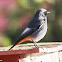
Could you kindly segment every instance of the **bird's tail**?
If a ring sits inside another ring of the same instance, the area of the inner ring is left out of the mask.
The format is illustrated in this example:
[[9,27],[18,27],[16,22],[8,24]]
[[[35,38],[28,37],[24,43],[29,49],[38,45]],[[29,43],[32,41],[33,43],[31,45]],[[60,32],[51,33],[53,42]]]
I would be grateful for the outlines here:
[[9,50],[10,50],[16,45],[20,43],[22,43],[21,40],[21,38],[19,38],[12,46]]
[[14,46],[18,44],[18,42],[15,42],[11,47],[9,50],[11,50]]
[[9,49],[10,51],[14,46],[14,45]]
[[21,38],[17,40],[9,50],[10,50],[16,45],[25,41],[33,39],[29,36],[28,36],[23,39]]

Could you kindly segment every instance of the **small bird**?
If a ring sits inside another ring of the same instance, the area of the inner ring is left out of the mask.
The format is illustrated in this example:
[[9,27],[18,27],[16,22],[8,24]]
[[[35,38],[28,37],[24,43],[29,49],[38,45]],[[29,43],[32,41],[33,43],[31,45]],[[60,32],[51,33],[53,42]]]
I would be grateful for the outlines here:
[[10,50],[15,46],[20,43],[24,42],[25,41],[29,41],[27,40],[34,42],[35,47],[38,48],[37,44],[35,43],[41,40],[45,35],[47,31],[47,14],[51,12],[47,12],[47,10],[43,8],[42,8],[38,10],[31,21],[29,23],[22,33],[21,34],[19,38],[13,45],[9,50]]

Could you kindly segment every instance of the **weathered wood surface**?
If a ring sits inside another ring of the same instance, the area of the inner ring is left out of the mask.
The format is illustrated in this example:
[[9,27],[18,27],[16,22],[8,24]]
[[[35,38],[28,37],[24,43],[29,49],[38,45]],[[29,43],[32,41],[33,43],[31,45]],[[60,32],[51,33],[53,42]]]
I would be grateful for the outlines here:
[[43,43],[38,43],[36,44],[40,47],[38,49],[34,47],[33,43],[21,44],[16,46],[10,51],[7,50],[12,46],[4,47],[0,47],[0,61],[3,62],[62,62],[62,42],[41,42]]
[[[43,49],[48,48],[46,49],[51,48],[52,48],[62,47],[62,42],[41,42],[43,43],[38,43],[36,44],[40,47],[39,48]],[[35,48],[34,44],[32,43],[29,43],[25,44],[20,44],[15,46],[12,50],[21,50],[19,49],[23,50]],[[6,51],[12,46],[7,46],[9,47],[0,47],[0,51]],[[62,48],[60,48],[60,49],[61,49]]]

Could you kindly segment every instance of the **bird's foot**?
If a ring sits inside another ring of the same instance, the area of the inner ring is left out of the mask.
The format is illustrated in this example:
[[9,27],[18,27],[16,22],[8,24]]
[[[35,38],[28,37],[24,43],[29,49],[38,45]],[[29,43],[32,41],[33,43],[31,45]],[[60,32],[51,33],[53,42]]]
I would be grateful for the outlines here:
[[36,43],[35,41],[34,44],[35,48],[39,48],[39,47]]

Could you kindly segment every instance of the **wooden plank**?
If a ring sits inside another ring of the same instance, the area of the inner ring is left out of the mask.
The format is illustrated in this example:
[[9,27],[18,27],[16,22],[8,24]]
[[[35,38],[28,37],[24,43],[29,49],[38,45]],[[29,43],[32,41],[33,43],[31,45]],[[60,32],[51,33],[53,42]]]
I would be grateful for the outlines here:
[[[25,62],[33,61],[34,62],[35,61],[36,62],[37,61],[38,62],[38,60],[43,62],[44,61],[44,62],[48,62],[49,60],[50,62],[59,62],[59,59],[60,59],[61,62],[62,59],[61,58],[62,57],[61,54],[57,54],[60,53],[60,51],[62,50],[62,42],[59,43],[59,42],[57,42],[55,43],[53,42],[53,43],[50,42],[50,43],[37,43],[38,44],[40,48],[35,48],[32,43],[29,43],[29,44],[21,44],[21,45],[18,45],[17,46],[13,48],[14,49],[9,51],[8,50],[10,47],[0,47],[0,49],[1,51],[0,51],[0,62],[23,62],[24,61]],[[53,58],[53,56],[55,57]],[[6,49],[6,48],[8,48]],[[60,55],[60,56],[59,56]],[[60,57],[60,58],[59,58]]]
[[18,58],[19,60],[19,56],[17,55],[3,55],[1,56],[0,54],[0,58],[1,62],[19,62]]
[[38,53],[39,51],[39,49],[35,48],[31,49],[25,50],[16,50],[4,51],[0,51],[0,55],[17,55],[22,54],[33,53]]

